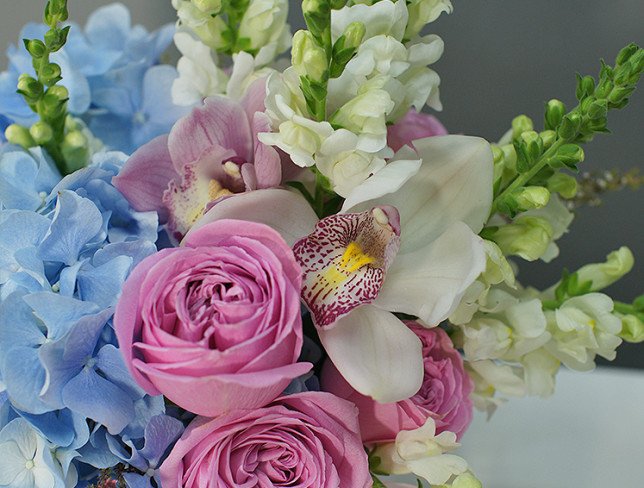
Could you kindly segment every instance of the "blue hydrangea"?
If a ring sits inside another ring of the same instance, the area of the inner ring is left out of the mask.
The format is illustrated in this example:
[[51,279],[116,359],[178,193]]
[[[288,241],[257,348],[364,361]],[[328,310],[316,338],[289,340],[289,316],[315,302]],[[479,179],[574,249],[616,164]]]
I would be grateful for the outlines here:
[[[129,153],[158,135],[168,132],[175,121],[186,112],[186,108],[172,105],[171,86],[177,75],[175,68],[167,65],[158,65],[160,57],[172,41],[175,26],[167,25],[151,33],[139,25],[132,26],[129,10],[121,4],[116,3],[98,9],[90,16],[84,30],[73,23],[65,47],[50,58],[61,66],[63,84],[69,91],[68,111],[81,118],[107,147]],[[30,56],[20,42],[17,46],[10,46],[7,52],[9,60],[8,70],[0,74],[0,123],[5,127],[10,121],[27,125],[36,121],[36,117],[16,90],[18,78],[22,73],[34,74]],[[42,38],[47,28],[44,24],[29,23],[22,29],[20,38]]]
[[[119,151],[95,154],[91,165],[61,179],[48,157],[40,151],[4,146],[0,150],[0,384],[0,427],[6,424],[11,449],[25,456],[41,451],[54,452],[60,465],[46,465],[47,469],[62,473],[51,486],[68,486],[66,477],[73,471],[90,480],[99,469],[125,462],[140,469],[140,476],[130,476],[135,482],[152,480],[160,457],[181,432],[183,423],[165,416],[163,397],[149,397],[133,380],[122,359],[112,326],[112,316],[125,279],[136,264],[156,250],[158,220],[155,212],[136,212],[111,183],[128,157]],[[11,467],[5,463],[18,476],[31,476]],[[27,449],[19,447],[25,439],[30,443]]]

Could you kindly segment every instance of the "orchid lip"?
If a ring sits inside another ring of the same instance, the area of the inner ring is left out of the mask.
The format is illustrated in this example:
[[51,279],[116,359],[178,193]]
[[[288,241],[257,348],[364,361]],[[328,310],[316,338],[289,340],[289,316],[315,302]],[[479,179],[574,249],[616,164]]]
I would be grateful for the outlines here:
[[297,242],[294,247],[294,253],[303,271],[303,281],[302,298],[311,311],[314,322],[318,327],[330,327],[340,318],[358,306],[375,300],[384,281],[385,273],[397,253],[400,242],[400,221],[398,211],[393,207],[383,206],[359,213],[334,215],[321,220],[317,225],[313,233]]

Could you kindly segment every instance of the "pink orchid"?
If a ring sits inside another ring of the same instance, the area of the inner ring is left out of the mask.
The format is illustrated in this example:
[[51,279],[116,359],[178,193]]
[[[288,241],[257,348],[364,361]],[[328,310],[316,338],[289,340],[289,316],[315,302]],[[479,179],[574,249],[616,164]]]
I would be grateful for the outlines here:
[[356,189],[346,200],[341,213],[319,220],[302,195],[282,189],[262,190],[232,197],[213,207],[193,228],[192,232],[209,222],[228,218],[260,222],[273,227],[291,246],[303,272],[302,298],[309,309],[326,351],[340,373],[355,390],[380,402],[395,402],[411,397],[422,387],[423,364],[420,340],[394,313],[416,316],[427,327],[435,326],[451,314],[468,287],[485,268],[485,254],[482,241],[477,235],[488,218],[492,197],[491,190],[493,167],[490,145],[482,139],[464,136],[443,136],[414,140],[415,153],[423,161],[396,160]]
[[166,223],[170,236],[178,241],[185,235],[195,221],[200,217],[216,202],[229,195],[252,190],[274,187],[280,184],[282,176],[280,156],[275,149],[258,142],[257,134],[270,131],[270,121],[264,113],[265,79],[256,81],[248,90],[246,95],[239,103],[224,96],[215,96],[205,99],[204,104],[176,122],[169,135],[160,136],[138,149],[127,162],[118,176],[112,182],[128,199],[135,209],[141,211],[155,210],[159,213],[161,222]]

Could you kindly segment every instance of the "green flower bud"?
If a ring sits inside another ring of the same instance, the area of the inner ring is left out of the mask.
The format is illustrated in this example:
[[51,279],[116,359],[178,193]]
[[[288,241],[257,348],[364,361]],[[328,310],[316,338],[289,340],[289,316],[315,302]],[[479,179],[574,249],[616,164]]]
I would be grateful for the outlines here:
[[302,76],[307,76],[313,80],[318,81],[323,81],[326,75],[328,66],[325,50],[319,46],[316,40],[310,32],[305,30],[300,30],[293,36],[292,57],[292,64],[298,73]]
[[49,142],[53,137],[53,131],[50,125],[43,121],[39,121],[34,123],[29,130],[30,134],[34,140],[38,145],[43,145]]
[[548,189],[538,186],[523,187],[515,198],[520,207],[524,211],[544,207],[548,202],[550,198],[550,193]]
[[47,49],[44,43],[36,38],[32,40],[24,40],[25,47],[29,53],[33,58],[38,59],[42,58],[46,53]]
[[45,42],[50,51],[55,52],[59,50],[63,47],[66,42],[67,38],[70,29],[70,25],[62,29],[54,28],[46,32],[44,36]]
[[564,116],[562,120],[561,124],[558,129],[558,133],[560,137],[567,140],[571,140],[575,138],[578,134],[581,123],[581,116],[577,113],[571,113]]
[[55,63],[49,63],[41,68],[40,76],[46,85],[50,86],[54,84],[61,79],[61,69],[59,65]]
[[575,144],[563,144],[557,151],[555,157],[557,160],[566,166],[573,167],[584,160],[585,156],[583,149],[579,146]]
[[89,158],[88,138],[80,131],[73,131],[66,134],[61,146],[61,150],[68,167],[68,171],[72,172],[85,166]]
[[333,46],[332,64],[330,70],[330,77],[335,78],[341,75],[347,63],[352,59],[361,43],[366,32],[366,28],[364,24],[360,22],[352,22],[346,29],[343,35],[337,40]]
[[614,87],[608,95],[608,101],[612,104],[619,104],[632,93],[633,89],[630,87]]
[[566,112],[566,108],[564,103],[556,99],[552,99],[546,103],[545,118],[545,128],[553,130],[557,128],[561,122]]
[[533,122],[530,118],[525,115],[519,115],[513,119],[512,124],[512,139],[518,139],[520,135],[524,132],[528,131],[532,131],[534,127]]
[[590,119],[594,120],[598,120],[605,119],[607,115],[608,109],[608,104],[606,100],[594,100],[587,109],[587,113]]
[[537,217],[527,216],[520,216],[512,223],[498,228],[493,234],[491,238],[501,249],[505,255],[517,255],[528,261],[534,261],[543,255],[546,251],[553,238],[553,229],[550,223],[545,219]]
[[49,0],[46,6],[44,15],[44,19],[45,23],[51,27],[55,26],[59,22],[65,22],[68,18],[67,0]]
[[631,57],[636,53],[637,53],[640,48],[635,44],[631,43],[620,51],[616,58],[615,65],[619,66],[628,62]]
[[588,96],[593,94],[595,90],[595,81],[593,77],[588,75],[583,77],[578,77],[578,81],[577,85],[576,96],[578,100],[581,100]]
[[591,291],[600,291],[618,280],[633,269],[634,262],[634,258],[632,253],[628,247],[624,246],[619,249],[608,254],[605,262],[589,264],[584,266],[577,271],[579,282],[592,281],[592,286]]
[[578,184],[576,179],[572,176],[561,172],[557,172],[548,179],[547,186],[550,191],[554,193],[557,193],[567,200],[575,197],[577,193]]
[[530,130],[522,133],[520,136],[522,146],[529,161],[534,161],[538,159],[541,155],[543,151],[543,142],[540,137],[538,133],[532,130]]
[[330,26],[330,6],[328,0],[302,0],[302,11],[307,25],[312,34],[317,38],[321,36],[323,32],[327,30]]
[[43,85],[37,80],[27,74],[22,74],[19,78],[17,86],[19,92],[27,98],[32,101],[38,100],[42,95],[44,91]]
[[25,148],[29,148],[37,145],[33,139],[28,129],[24,127],[17,124],[11,124],[6,128],[5,133],[5,137],[9,143],[21,146]]
[[543,143],[544,150],[545,149],[550,148],[557,138],[557,133],[553,130],[547,130],[540,132],[539,135]]
[[498,146],[494,144],[491,144],[491,146],[493,157],[493,161],[495,165],[504,161],[504,153],[502,149]]
[[48,88],[47,93],[48,95],[52,95],[56,97],[59,101],[63,102],[69,100],[69,93],[66,87],[60,85],[56,85]]
[[357,49],[363,41],[366,31],[365,23],[359,22],[351,22],[347,27],[342,37],[340,37],[344,39],[343,46],[344,49],[352,48]]
[[65,100],[61,100],[57,95],[48,91],[38,103],[39,107],[39,113],[46,119],[51,120],[63,115],[65,112]]
[[622,325],[622,329],[619,335],[624,341],[631,343],[639,343],[644,342],[644,323],[638,315],[632,314],[627,314],[623,315],[618,313],[614,314],[621,319]]
[[482,483],[471,473],[467,472],[460,475],[458,475],[451,485],[451,488],[482,488]]
[[503,152],[505,162],[505,166],[510,169],[516,171],[517,155],[516,150],[513,144],[508,144],[500,147]]

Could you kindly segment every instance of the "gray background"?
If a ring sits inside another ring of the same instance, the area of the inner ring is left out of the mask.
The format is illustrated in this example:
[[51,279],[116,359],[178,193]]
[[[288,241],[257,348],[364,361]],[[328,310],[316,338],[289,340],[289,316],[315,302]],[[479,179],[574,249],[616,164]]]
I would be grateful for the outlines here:
[[[574,107],[574,72],[597,75],[600,57],[611,63],[619,49],[631,41],[642,45],[644,40],[644,2],[640,0],[485,0],[462,2],[455,0],[455,13],[440,18],[429,30],[442,36],[446,44],[445,55],[435,66],[442,79],[441,91],[444,110],[439,116],[450,132],[479,135],[493,141],[503,134],[516,114],[526,113],[540,125],[544,100],[559,98]],[[622,245],[628,245],[635,254],[637,262],[634,271],[607,291],[616,299],[628,302],[642,292],[644,248],[643,239],[644,192],[625,191],[606,196],[601,207],[580,209],[569,233],[560,240],[561,256],[550,264],[537,263],[521,266],[521,282],[539,287],[547,287],[558,279],[563,267],[573,270],[586,263],[601,261],[606,254]],[[639,89],[626,109],[609,114],[609,127],[615,134],[598,138],[584,147],[587,157],[582,169],[590,171],[615,168],[627,169],[642,165],[641,141],[644,134],[644,89]],[[40,18],[44,0],[1,0],[0,5],[0,47],[17,42],[20,28],[23,24]],[[175,19],[169,0],[127,0],[134,21],[152,28]],[[644,346],[623,345],[619,352],[616,365],[644,367]],[[71,18],[82,23],[96,7],[111,3],[103,0],[69,0]],[[302,26],[298,2],[291,1],[291,22],[294,30]]]

